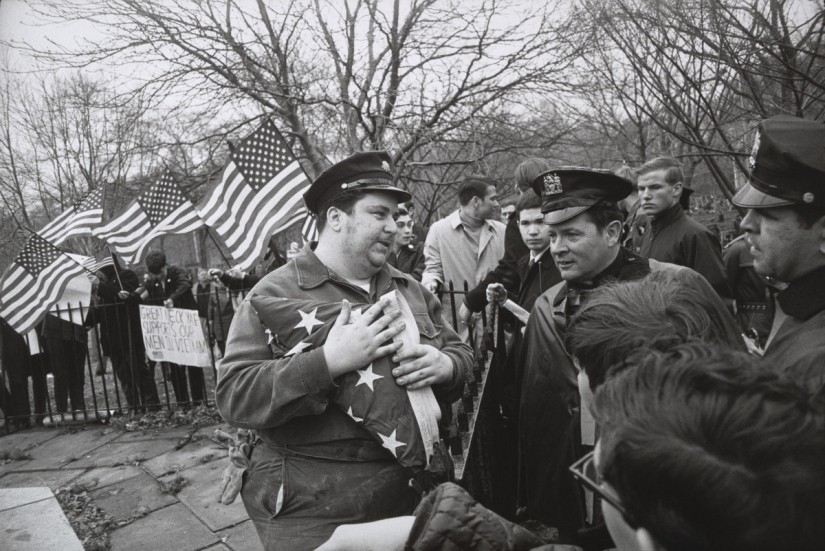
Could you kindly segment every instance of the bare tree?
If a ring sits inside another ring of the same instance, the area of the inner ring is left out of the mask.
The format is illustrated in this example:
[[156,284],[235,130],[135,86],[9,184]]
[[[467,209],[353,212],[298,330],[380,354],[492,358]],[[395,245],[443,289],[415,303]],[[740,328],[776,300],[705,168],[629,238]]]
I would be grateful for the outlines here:
[[[424,156],[480,120],[499,118],[504,109],[516,114],[524,103],[558,89],[580,48],[569,37],[574,27],[566,21],[569,13],[560,1],[539,5],[526,1],[487,0],[469,4],[456,1],[298,0],[282,3],[229,0],[147,2],[143,0],[43,1],[36,7],[45,20],[87,19],[107,30],[104,38],[70,50],[57,47],[30,53],[70,66],[83,67],[106,62],[134,68],[144,77],[139,89],[157,99],[175,97],[168,110],[196,109],[205,114],[231,113],[223,117],[240,122],[271,113],[294,140],[315,174],[332,161],[355,150],[385,148],[391,150],[405,178],[429,160]],[[468,156],[454,156],[451,165],[468,166],[477,161],[478,149],[467,149]]]

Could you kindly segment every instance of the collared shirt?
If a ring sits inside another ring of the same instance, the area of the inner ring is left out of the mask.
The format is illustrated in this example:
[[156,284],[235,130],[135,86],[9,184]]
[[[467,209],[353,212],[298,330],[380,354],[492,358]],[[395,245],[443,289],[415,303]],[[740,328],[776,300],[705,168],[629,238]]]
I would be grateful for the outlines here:
[[533,263],[537,262],[549,249],[549,244],[546,248],[541,251],[537,253],[531,249],[529,254],[530,256],[530,262]]
[[237,310],[228,338],[226,355],[219,367],[216,401],[222,416],[233,426],[259,430],[263,441],[296,449],[313,450],[335,444],[336,449],[353,448],[357,450],[372,448],[385,455],[386,450],[375,444],[371,436],[339,408],[329,405],[339,387],[330,376],[323,346],[289,356],[274,354],[268,343],[272,341],[250,301],[255,295],[334,302],[349,300],[352,304],[365,303],[373,304],[389,291],[396,290],[406,299],[418,325],[421,342],[436,347],[453,360],[456,376],[453,382],[433,389],[439,401],[450,402],[461,397],[465,371],[472,367],[472,352],[449,327],[442,327],[441,306],[420,284],[401,272],[386,265],[371,279],[369,292],[348,282],[325,266],[308,245],[289,263],[264,277],[253,289]]
[[[458,210],[432,225],[428,234],[425,246],[425,268],[422,278],[423,283],[438,281],[447,286],[451,281],[457,291],[462,291],[466,280],[469,288],[473,288],[492,270],[497,266],[498,262],[504,254],[504,241],[505,225],[495,220],[485,220],[479,236],[477,250],[472,246]],[[450,304],[449,295],[444,294],[444,310],[449,312]]]

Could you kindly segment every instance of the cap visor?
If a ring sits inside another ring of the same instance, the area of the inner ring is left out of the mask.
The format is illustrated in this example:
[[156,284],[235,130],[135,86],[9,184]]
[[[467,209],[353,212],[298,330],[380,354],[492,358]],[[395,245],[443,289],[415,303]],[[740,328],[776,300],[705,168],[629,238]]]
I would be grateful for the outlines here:
[[393,194],[398,198],[398,202],[401,203],[406,202],[412,199],[412,195],[408,192],[394,186],[368,185],[352,188],[365,191],[380,191]]
[[789,200],[768,195],[757,189],[748,183],[737,192],[733,199],[733,204],[740,207],[754,209],[791,205],[795,203]]
[[576,207],[571,207],[563,209],[551,211],[544,214],[544,220],[546,224],[558,224],[571,219],[588,209],[591,206],[578,206]]

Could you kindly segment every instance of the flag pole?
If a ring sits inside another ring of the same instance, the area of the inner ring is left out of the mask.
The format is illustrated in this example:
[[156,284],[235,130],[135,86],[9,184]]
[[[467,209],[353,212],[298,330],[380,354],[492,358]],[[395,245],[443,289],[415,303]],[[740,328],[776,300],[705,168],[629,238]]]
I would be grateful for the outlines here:
[[116,276],[118,282],[120,286],[121,290],[125,290],[125,289],[120,278],[118,268],[117,270],[118,265],[117,261],[113,253],[109,249],[109,253],[111,257],[113,262],[113,266]]
[[220,245],[216,239],[211,232],[209,226],[205,226],[207,233],[214,243],[219,253],[227,265],[228,269],[232,267],[232,265],[225,255],[221,249]]

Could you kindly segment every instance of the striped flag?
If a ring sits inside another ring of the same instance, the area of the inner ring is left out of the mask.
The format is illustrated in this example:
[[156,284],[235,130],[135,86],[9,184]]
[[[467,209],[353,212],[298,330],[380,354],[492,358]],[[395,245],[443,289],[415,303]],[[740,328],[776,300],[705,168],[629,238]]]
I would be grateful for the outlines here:
[[25,334],[35,327],[54,304],[58,302],[70,280],[84,272],[84,267],[37,234],[32,234],[21,252],[10,265],[0,282],[0,315],[18,333]]
[[114,261],[108,246],[104,245],[101,249],[95,251],[93,255],[89,257],[85,257],[82,264],[88,271],[94,273],[106,266],[114,265]]
[[287,144],[271,120],[267,119],[260,127],[242,141],[231,154],[221,180],[212,187],[196,208],[208,227],[212,227],[223,240],[241,270],[250,271],[259,261],[266,252],[270,237],[306,219],[306,209],[302,199],[303,193],[308,189],[310,182]]
[[305,208],[305,215],[304,222],[301,233],[305,241],[318,241],[318,233],[316,220]]
[[56,245],[61,243],[70,237],[91,235],[92,229],[101,223],[103,210],[102,204],[103,200],[103,188],[99,187],[91,191],[82,199],[74,205],[37,232],[43,238]]
[[120,214],[101,226],[93,230],[93,235],[104,240],[129,264],[139,263],[148,245],[154,238],[169,234],[185,234],[204,226],[190,200],[186,198],[173,179],[168,169],[150,188],[135,199]]

